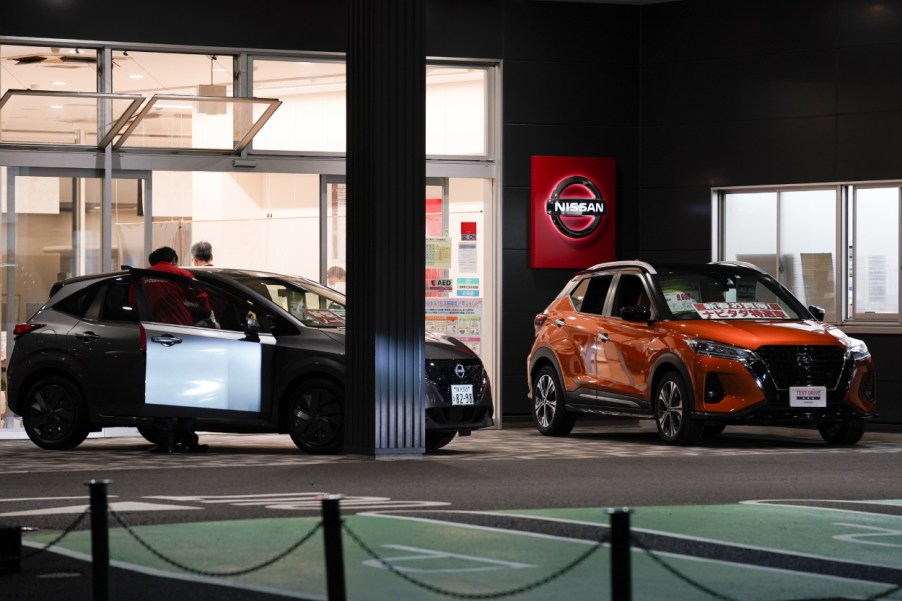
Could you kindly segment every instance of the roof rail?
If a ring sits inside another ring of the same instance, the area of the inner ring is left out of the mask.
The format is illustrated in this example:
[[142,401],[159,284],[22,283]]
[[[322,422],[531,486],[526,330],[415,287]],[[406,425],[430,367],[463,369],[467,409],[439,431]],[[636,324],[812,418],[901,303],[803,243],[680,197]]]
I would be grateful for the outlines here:
[[728,265],[739,266],[751,269],[763,273],[768,273],[760,267],[752,263],[744,261],[713,261],[709,264],[722,265]]
[[585,269],[585,271],[623,267],[635,267],[643,269],[652,274],[657,274],[656,270],[648,263],[640,260],[626,260],[622,261],[617,261],[601,263],[592,266]]

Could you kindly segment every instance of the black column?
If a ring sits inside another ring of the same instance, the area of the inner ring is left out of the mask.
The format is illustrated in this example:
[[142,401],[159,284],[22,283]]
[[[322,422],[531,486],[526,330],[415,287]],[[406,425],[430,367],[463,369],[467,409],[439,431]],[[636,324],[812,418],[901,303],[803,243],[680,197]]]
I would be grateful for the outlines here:
[[381,457],[423,454],[424,450],[424,385],[425,89],[424,0],[349,0],[349,31],[347,65],[347,366],[348,370],[345,412],[345,451]]

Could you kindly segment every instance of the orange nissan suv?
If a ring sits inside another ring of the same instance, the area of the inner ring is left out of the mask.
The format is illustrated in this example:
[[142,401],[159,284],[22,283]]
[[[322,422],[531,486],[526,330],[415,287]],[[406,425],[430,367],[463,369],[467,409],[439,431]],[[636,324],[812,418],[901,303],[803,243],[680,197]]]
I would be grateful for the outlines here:
[[692,445],[704,437],[719,434],[728,424],[814,425],[829,444],[855,444],[863,436],[866,420],[877,415],[875,369],[866,344],[823,322],[824,310],[814,306],[806,307],[775,279],[751,264],[733,262],[656,266],[635,260],[600,264],[577,274],[535,320],[536,338],[528,359],[529,390],[536,427],[544,435],[567,436],[579,415],[597,414],[655,419],[660,439],[669,444]]

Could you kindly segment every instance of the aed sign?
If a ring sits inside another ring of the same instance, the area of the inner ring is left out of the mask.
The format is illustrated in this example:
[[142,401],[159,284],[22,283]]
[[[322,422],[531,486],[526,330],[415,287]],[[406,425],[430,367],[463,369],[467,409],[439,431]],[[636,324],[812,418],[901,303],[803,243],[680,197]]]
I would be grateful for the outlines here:
[[563,268],[580,269],[615,258],[614,217],[615,195],[615,159],[607,157],[583,157],[533,156],[531,167],[531,202],[532,212],[531,235],[531,267],[536,268]]

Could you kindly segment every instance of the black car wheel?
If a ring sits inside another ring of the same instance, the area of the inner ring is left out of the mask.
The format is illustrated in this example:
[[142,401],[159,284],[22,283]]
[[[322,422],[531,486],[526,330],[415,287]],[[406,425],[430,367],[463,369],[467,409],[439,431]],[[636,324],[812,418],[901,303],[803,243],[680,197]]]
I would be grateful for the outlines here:
[[289,398],[287,406],[287,419],[288,431],[294,443],[301,449],[309,453],[322,454],[335,452],[341,447],[343,440],[343,391],[339,385],[327,379],[317,379],[304,383],[295,389]]
[[140,435],[149,442],[155,445],[162,445],[168,443],[169,436],[166,430],[162,428],[150,426],[139,426],[137,429]]
[[533,389],[534,405],[533,416],[535,424],[541,434],[553,436],[565,436],[571,432],[576,420],[576,416],[565,409],[564,390],[556,372],[550,365],[541,368],[537,374],[533,383]]
[[700,422],[689,417],[689,407],[690,397],[686,386],[681,376],[674,371],[664,376],[658,386],[654,406],[655,419],[660,438],[667,444],[682,445],[691,445],[696,443],[702,435],[704,427]]
[[88,422],[82,393],[71,380],[58,376],[50,376],[42,379],[30,388],[27,394],[23,419],[24,429],[31,440],[39,447],[54,450],[65,450],[74,448],[84,441],[89,432]]
[[454,438],[456,434],[456,431],[439,431],[433,432],[427,431],[425,434],[425,447],[427,451],[432,451],[440,449],[449,444]]
[[829,444],[836,445],[849,445],[856,444],[863,436],[865,429],[865,424],[863,420],[856,419],[837,422],[822,422],[817,425],[819,432],[824,440]]

